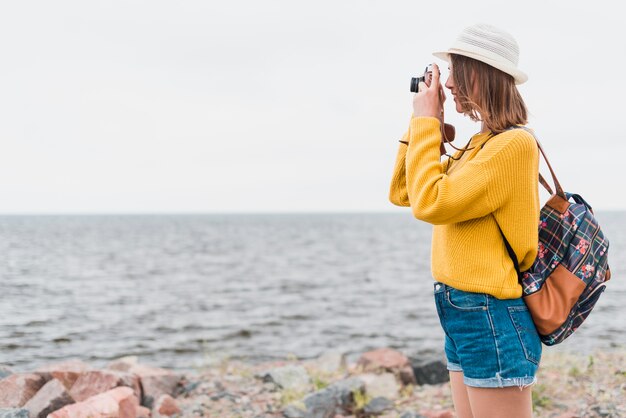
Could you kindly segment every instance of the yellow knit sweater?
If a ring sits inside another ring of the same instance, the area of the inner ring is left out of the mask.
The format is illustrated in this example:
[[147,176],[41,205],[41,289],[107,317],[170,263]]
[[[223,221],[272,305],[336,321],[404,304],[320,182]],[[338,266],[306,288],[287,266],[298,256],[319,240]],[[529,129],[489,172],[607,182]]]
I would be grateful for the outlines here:
[[[521,298],[522,289],[518,282],[514,266],[498,229],[499,225],[517,256],[522,271],[529,269],[537,254],[539,209],[538,176],[539,160],[537,142],[529,133],[521,129],[510,130],[492,137],[487,133],[473,135],[469,147],[476,147],[465,152],[460,160],[440,163],[440,121],[431,117],[413,117],[404,138],[409,144],[400,143],[390,189],[390,201],[399,206],[409,206],[417,219],[433,224],[431,266],[433,279],[464,291],[487,293],[501,299]],[[455,159],[462,153],[456,152]]]

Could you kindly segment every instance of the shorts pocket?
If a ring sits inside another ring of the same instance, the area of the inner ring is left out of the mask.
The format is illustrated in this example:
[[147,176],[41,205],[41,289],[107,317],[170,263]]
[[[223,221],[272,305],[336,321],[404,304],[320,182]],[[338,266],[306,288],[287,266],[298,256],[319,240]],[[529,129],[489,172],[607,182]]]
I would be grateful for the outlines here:
[[541,341],[527,306],[509,306],[508,311],[509,315],[518,335],[522,347],[526,358],[530,361],[538,365],[540,361],[542,350]]
[[454,308],[466,311],[480,311],[487,310],[487,295],[483,293],[479,293],[467,292],[452,288],[449,288],[446,292],[446,298],[448,303]]

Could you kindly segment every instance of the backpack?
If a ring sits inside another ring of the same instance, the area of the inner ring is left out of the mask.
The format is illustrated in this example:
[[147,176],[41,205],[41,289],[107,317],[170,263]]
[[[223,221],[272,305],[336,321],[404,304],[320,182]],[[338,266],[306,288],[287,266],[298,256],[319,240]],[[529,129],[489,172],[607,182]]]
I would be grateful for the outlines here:
[[500,229],[506,247],[518,274],[518,278],[523,290],[523,299],[528,308],[541,340],[545,345],[550,346],[560,343],[575,331],[588,316],[603,292],[611,276],[607,255],[609,244],[594,215],[592,208],[580,195],[564,192],[552,168],[540,143],[532,131],[524,127],[534,137],[551,173],[556,192],[554,193],[541,174],[538,179],[551,196],[540,211],[538,253],[533,265],[526,272],[520,272],[518,261],[502,230]]

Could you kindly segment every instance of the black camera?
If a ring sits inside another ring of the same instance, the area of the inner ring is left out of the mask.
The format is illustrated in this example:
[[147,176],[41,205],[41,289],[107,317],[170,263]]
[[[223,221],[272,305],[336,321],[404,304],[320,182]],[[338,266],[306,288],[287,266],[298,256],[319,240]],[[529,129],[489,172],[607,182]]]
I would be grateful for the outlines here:
[[421,82],[425,82],[427,86],[431,86],[430,85],[432,78],[432,63],[425,68],[424,75],[419,77],[415,77],[411,78],[410,91],[416,94],[419,90],[419,83]]
[[[430,86],[432,81],[432,75],[433,65],[429,64],[425,69],[423,76],[411,78],[410,91],[416,94],[419,90],[419,83],[424,82],[428,86]],[[455,127],[447,123],[444,123],[442,127],[442,143],[440,149],[442,156],[446,151],[443,145],[444,141],[448,143],[453,141],[455,137]],[[441,102],[443,104],[444,97],[440,96]],[[443,109],[442,111],[441,119],[443,123]]]

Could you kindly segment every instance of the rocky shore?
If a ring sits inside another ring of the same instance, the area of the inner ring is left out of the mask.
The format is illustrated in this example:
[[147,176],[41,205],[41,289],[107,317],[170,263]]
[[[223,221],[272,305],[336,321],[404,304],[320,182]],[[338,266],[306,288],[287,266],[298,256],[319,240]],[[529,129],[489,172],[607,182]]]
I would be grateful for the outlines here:
[[[455,418],[444,357],[410,358],[397,351],[384,348],[362,354],[356,362],[349,364],[344,354],[330,352],[312,360],[287,359],[270,363],[248,364],[224,358],[198,370],[184,374],[140,363],[136,357],[127,357],[115,360],[102,368],[96,368],[78,359],[50,365],[28,372],[18,372],[0,365],[0,418],[94,418],[183,417],[268,418],[272,417],[301,418],[379,417],[388,418]],[[597,352],[591,355],[576,355],[548,350],[544,351],[537,384],[533,386],[533,409],[537,418],[626,417],[626,350]]]

